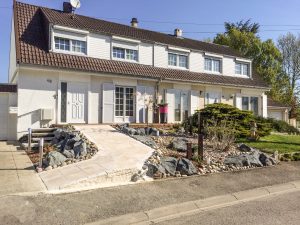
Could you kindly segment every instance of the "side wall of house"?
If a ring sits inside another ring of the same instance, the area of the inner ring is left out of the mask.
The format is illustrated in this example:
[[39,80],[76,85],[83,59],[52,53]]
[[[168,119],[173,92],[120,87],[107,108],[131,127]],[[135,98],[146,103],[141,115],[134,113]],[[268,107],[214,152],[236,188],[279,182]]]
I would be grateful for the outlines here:
[[16,70],[16,51],[15,36],[14,19],[12,16],[11,28],[10,45],[10,50],[9,63],[8,80],[10,82],[12,82],[12,78]]

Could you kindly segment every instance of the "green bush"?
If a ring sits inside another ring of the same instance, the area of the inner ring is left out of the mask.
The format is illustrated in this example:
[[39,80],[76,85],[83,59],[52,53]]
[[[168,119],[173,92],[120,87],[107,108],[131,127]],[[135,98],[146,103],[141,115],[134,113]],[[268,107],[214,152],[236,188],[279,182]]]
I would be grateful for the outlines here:
[[[240,110],[233,106],[226,104],[218,103],[207,105],[204,109],[200,110],[202,116],[204,120],[205,127],[209,127],[217,125],[221,127],[225,121],[227,127],[229,127],[235,131],[238,138],[243,137],[250,137],[250,132],[251,122],[255,121],[257,124],[257,133],[259,137],[262,137],[270,134],[271,130],[271,125],[267,122],[263,120],[260,120],[255,117],[251,111],[246,111]],[[192,118],[192,123],[193,127],[197,127],[198,121],[198,113],[195,113],[192,117],[188,119],[185,123],[189,123]],[[187,126],[186,124],[183,125]]]
[[267,118],[257,117],[257,120],[264,121],[266,123],[267,123],[271,124],[272,130],[282,133],[295,134],[300,134],[300,131],[296,128],[288,124],[287,122],[283,121],[276,120],[271,118]]

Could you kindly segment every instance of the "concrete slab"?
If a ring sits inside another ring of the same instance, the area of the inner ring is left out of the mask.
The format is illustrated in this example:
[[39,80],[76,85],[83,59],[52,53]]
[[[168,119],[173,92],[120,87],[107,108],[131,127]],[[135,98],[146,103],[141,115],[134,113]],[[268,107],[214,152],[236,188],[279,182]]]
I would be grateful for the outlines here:
[[45,190],[45,186],[39,177],[34,170],[34,167],[26,153],[22,150],[18,150],[18,146],[17,143],[0,142],[0,196],[11,194],[15,194],[21,192],[41,192]]
[[146,159],[150,157],[154,150],[151,148],[135,140],[128,136],[117,131],[109,125],[76,125],[75,128],[80,131],[93,142],[98,146],[99,152],[91,159],[52,170],[43,172],[39,174],[40,177],[48,188],[52,190],[67,189],[69,186],[76,190],[76,182],[81,187],[84,181],[89,179],[107,175],[107,177],[99,178],[100,181],[103,181],[103,186],[107,186],[106,181],[112,184],[115,182],[130,182],[130,172],[141,169]]

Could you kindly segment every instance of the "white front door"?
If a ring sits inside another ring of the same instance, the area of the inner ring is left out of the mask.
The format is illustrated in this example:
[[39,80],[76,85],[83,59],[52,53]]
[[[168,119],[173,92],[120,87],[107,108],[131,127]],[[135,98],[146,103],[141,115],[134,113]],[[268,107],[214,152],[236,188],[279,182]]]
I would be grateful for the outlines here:
[[221,103],[221,93],[219,92],[207,92],[206,95],[206,105],[211,104],[217,103]]
[[68,114],[67,121],[69,123],[85,123],[86,121],[86,106],[87,98],[86,100],[87,85],[83,83],[70,83],[72,82],[68,83],[67,108],[67,116]]

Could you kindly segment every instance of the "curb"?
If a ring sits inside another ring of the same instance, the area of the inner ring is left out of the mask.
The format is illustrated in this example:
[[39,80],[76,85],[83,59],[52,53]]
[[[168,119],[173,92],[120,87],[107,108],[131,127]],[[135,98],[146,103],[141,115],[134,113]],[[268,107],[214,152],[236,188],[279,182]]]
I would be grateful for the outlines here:
[[99,225],[106,224],[125,225],[130,224],[141,225],[152,224],[173,219],[183,216],[190,215],[201,212],[245,202],[265,197],[275,196],[276,195],[300,190],[300,180],[282,184],[253,189],[219,196],[211,197],[209,198],[186,202],[179,204],[174,204],[145,211],[123,215],[102,220],[91,223],[85,225]]

